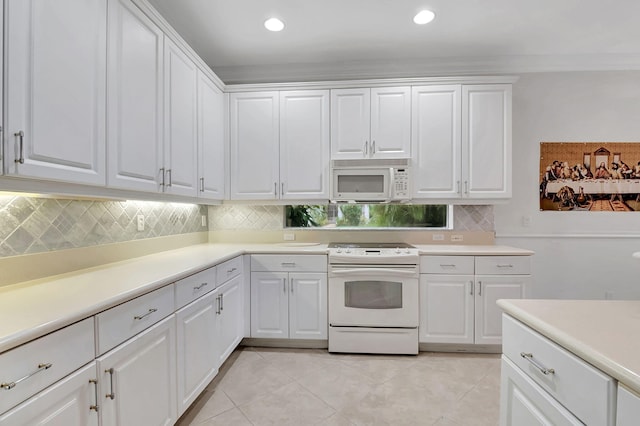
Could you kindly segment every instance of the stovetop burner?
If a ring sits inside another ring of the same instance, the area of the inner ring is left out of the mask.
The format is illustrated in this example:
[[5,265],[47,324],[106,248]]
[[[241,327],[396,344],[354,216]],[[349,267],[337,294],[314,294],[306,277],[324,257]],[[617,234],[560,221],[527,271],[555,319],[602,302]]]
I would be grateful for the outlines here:
[[349,248],[349,249],[356,248],[387,248],[391,249],[400,248],[404,249],[409,248],[415,248],[411,245],[406,243],[330,243],[328,248],[340,248],[344,249]]

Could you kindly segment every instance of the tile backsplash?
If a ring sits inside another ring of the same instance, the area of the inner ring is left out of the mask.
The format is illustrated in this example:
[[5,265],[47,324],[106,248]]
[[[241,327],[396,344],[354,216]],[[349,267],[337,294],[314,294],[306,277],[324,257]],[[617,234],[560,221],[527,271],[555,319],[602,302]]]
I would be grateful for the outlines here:
[[[202,226],[201,216],[208,214],[207,207],[191,204],[138,201],[110,201],[76,200],[28,197],[0,194],[0,257],[10,256],[136,240],[148,238],[207,231],[208,225]],[[138,231],[137,222],[137,215],[143,215],[145,224],[143,231]]]
[[[210,230],[217,230],[283,230],[284,206],[242,205],[209,206]],[[487,205],[458,205],[453,207],[453,229],[457,231],[480,231],[489,232],[494,231],[494,217],[493,206]]]

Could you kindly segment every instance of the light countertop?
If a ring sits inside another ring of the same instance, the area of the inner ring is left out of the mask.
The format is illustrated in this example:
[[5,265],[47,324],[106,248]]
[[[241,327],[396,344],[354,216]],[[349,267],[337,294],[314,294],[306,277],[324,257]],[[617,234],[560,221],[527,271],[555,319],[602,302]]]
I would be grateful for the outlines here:
[[[107,264],[101,266],[13,285],[0,287],[0,353],[7,350],[168,284],[242,254],[327,254],[327,244],[285,242],[273,244],[200,244],[183,248],[135,258],[125,261]],[[432,246],[418,246],[421,254],[441,254],[472,255],[494,254],[529,255],[533,252],[504,246],[448,246],[444,245]]]
[[482,256],[491,255],[495,256],[510,255],[520,255],[529,256],[534,254],[534,252],[529,250],[500,245],[414,245],[418,248],[421,255],[467,255]]
[[636,392],[640,393],[640,301],[580,300],[499,300],[498,305],[507,313],[617,380]]

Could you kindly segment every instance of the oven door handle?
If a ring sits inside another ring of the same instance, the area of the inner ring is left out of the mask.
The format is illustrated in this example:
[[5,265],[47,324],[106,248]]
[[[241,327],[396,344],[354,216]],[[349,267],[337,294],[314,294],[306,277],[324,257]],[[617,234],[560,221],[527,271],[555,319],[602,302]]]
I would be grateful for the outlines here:
[[388,276],[417,276],[417,271],[414,267],[410,270],[404,270],[384,268],[358,268],[356,269],[335,269],[331,270],[330,275],[336,276],[353,275],[351,276],[374,275],[378,276],[384,274]]

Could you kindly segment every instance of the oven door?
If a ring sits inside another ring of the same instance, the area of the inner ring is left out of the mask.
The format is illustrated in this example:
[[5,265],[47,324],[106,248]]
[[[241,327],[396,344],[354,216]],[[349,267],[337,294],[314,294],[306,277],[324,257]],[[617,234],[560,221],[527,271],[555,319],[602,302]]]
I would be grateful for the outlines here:
[[353,268],[337,268],[333,267],[330,273],[329,284],[329,322],[331,326],[370,327],[417,327],[419,322],[418,311],[418,283],[417,268],[413,267],[405,269],[365,267]]

